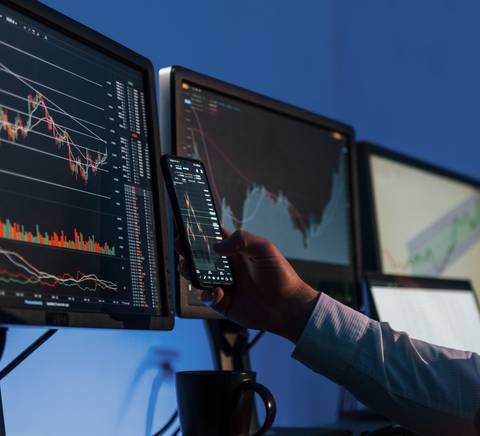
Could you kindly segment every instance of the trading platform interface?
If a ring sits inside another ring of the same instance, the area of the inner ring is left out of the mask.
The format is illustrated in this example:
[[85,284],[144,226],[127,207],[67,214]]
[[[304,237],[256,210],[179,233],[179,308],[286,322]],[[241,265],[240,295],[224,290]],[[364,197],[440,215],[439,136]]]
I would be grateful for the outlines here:
[[480,187],[384,157],[372,154],[370,160],[379,246],[383,273],[393,274],[470,279],[476,292],[480,297]]
[[[348,137],[344,133],[332,130],[217,92],[194,83],[183,81],[177,91],[177,155],[201,160],[206,165],[216,203],[220,210],[222,226],[231,231],[242,229],[261,235],[275,243],[305,281],[318,289],[326,290],[344,303],[351,304],[355,293],[353,289],[353,251],[350,194]],[[196,293],[191,290],[191,304],[195,304]]]
[[114,60],[87,46],[4,6],[0,6],[0,254],[0,304],[4,306],[96,312],[157,313],[159,309],[157,258],[144,81],[141,72]]
[[202,282],[231,284],[233,280],[231,271],[227,257],[219,255],[213,250],[212,245],[223,240],[222,233],[205,173],[203,166],[196,162],[171,158],[167,161],[172,179],[177,202],[185,230],[191,249],[194,265],[198,279]]

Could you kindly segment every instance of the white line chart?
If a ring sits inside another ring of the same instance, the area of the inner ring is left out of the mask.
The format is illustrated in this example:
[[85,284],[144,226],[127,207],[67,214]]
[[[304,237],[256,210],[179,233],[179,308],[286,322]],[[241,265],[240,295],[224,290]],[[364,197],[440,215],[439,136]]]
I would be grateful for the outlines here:
[[23,256],[13,251],[4,249],[0,246],[0,256],[4,257],[16,271],[7,270],[6,268],[0,268],[0,281],[7,283],[13,283],[27,285],[31,285],[42,284],[46,286],[53,287],[61,286],[68,287],[76,287],[83,291],[87,291],[94,292],[100,289],[111,291],[118,291],[118,285],[111,281],[103,280],[94,274],[86,274],[78,271],[73,275],[69,273],[64,273],[61,275],[56,275],[48,272],[42,271],[34,266]]

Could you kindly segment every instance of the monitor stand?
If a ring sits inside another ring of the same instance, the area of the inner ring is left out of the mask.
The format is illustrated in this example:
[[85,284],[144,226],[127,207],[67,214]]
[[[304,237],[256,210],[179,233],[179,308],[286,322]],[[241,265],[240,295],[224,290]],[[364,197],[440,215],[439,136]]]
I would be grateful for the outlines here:
[[[57,329],[49,329],[44,333],[16,357],[0,371],[0,381],[2,380],[20,364],[32,354],[37,349],[47,341],[52,336],[57,332]],[[6,343],[8,327],[0,327],[0,361],[2,359]],[[6,430],[4,418],[2,398],[0,389],[0,436],[6,436]]]
[[249,335],[248,330],[230,321],[221,319],[223,320],[207,320],[207,329],[213,357],[215,368],[219,370],[251,371],[251,367],[248,350],[248,343]]

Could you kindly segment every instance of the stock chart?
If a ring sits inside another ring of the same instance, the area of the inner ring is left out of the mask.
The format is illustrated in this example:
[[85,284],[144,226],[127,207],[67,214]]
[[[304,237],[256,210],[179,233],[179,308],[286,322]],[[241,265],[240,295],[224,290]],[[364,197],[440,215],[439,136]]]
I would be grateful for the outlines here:
[[385,273],[409,275],[470,279],[478,295],[480,295],[480,269],[477,264],[480,254],[480,190],[478,186],[443,176],[400,162],[380,156],[372,155],[370,159],[373,184],[382,268]]
[[171,174],[180,214],[184,224],[184,229],[190,245],[195,269],[199,280],[209,283],[222,283],[229,284],[233,281],[228,259],[216,253],[212,246],[215,242],[219,242],[223,239],[215,208],[204,170],[198,162],[171,158],[169,162],[169,170]]
[[114,60],[56,31],[2,6],[0,11],[0,297],[5,305],[97,311],[107,310],[123,312],[154,311],[158,308],[156,250],[151,175],[146,114],[144,82],[141,72]]
[[330,290],[338,285],[336,296],[343,301],[350,302],[349,282],[351,278],[352,264],[349,176],[349,152],[345,135],[211,90],[185,81],[181,84],[178,98],[180,110],[177,127],[177,153],[202,160],[207,168],[216,202],[220,209],[223,226],[230,230],[244,229],[263,236],[275,243],[306,281],[317,288],[327,283]]

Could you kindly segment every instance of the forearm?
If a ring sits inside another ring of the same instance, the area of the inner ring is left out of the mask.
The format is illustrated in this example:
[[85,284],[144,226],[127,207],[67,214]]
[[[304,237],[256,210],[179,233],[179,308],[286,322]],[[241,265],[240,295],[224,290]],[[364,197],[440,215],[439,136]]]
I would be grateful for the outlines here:
[[453,429],[458,434],[476,434],[474,428],[475,415],[480,405],[480,360],[477,355],[446,349],[410,339],[406,334],[393,331],[387,324],[379,324],[322,294],[298,343],[294,357],[348,389],[363,402],[386,416],[422,434],[452,434]]

